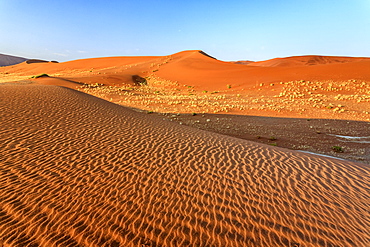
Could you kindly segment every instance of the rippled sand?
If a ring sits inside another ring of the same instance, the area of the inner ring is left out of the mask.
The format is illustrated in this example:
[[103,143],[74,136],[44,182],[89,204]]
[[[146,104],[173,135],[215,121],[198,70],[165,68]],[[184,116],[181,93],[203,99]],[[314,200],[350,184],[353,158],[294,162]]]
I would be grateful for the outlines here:
[[74,90],[55,86],[22,85],[18,86],[1,85],[0,93],[0,246],[81,246],[299,246],[303,247],[326,246],[349,246],[364,247],[370,245],[370,167],[362,164],[316,156],[277,148],[178,125],[135,112],[125,108]]

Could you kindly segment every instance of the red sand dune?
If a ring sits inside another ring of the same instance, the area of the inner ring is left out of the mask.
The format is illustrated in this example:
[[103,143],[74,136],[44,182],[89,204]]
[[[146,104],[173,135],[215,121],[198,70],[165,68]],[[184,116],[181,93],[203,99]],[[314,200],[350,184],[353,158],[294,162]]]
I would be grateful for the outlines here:
[[254,63],[254,61],[247,60],[243,60],[241,61],[235,61],[230,63],[232,63],[246,65],[252,63]]
[[[350,62],[344,63],[330,63],[313,66],[288,67],[286,66],[281,67],[275,66],[268,67],[233,64],[220,61],[209,58],[196,51],[193,51],[171,55],[172,61],[158,71],[158,75],[163,78],[172,80],[176,80],[182,83],[196,86],[203,89],[216,90],[224,90],[227,84],[242,88],[246,88],[256,85],[256,83],[274,83],[282,81],[305,80],[345,80],[355,79],[370,80],[370,59],[346,58]],[[293,59],[287,58],[291,64]]]
[[246,65],[220,61],[213,58],[201,51],[185,51],[168,56],[156,57],[119,57],[84,59],[61,63],[43,63],[29,64],[23,63],[10,68],[2,68],[9,73],[16,73],[22,75],[36,75],[42,73],[53,74],[57,76],[86,83],[102,82],[107,85],[122,85],[132,83],[132,75],[139,75],[144,77],[153,74],[165,80],[177,81],[181,85],[192,85],[198,90],[224,90],[227,85],[232,85],[234,89],[248,89],[260,83],[272,83],[299,80],[332,80],[336,81],[361,80],[370,80],[370,58],[364,58],[313,56],[305,56],[282,58],[253,63]]
[[[28,64],[37,63],[49,63],[49,61],[37,59],[30,59],[24,62]],[[55,61],[52,63],[57,63]]]
[[296,56],[281,58],[276,58],[264,61],[255,62],[247,64],[250,66],[273,67],[283,67],[304,66],[321,65],[325,64],[340,63],[348,63],[369,60],[369,58],[363,57],[350,57],[328,56],[319,56],[309,55],[307,56]]
[[[132,111],[126,108],[68,88],[40,85],[0,85],[0,245],[9,246],[241,246],[299,246],[304,247],[331,246],[365,247],[370,245],[370,216],[369,212],[370,168],[363,164],[328,158],[268,146],[175,124]],[[163,66],[163,74],[168,73],[175,67],[195,71],[202,75],[204,68],[219,74],[218,69],[228,71],[240,71],[242,67],[213,60],[196,52],[172,55],[173,63]],[[57,64],[33,65],[35,71],[49,67],[51,71],[81,65],[84,61]],[[129,61],[115,57],[116,62]],[[100,59],[110,64],[110,59]],[[96,60],[86,60],[93,65]]]

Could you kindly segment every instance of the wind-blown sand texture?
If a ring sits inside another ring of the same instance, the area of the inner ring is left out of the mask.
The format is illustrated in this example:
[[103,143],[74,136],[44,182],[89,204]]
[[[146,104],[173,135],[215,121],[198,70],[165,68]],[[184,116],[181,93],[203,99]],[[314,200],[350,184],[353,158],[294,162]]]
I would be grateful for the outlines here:
[[370,167],[363,164],[315,156],[264,145],[175,124],[135,112],[123,107],[71,89],[54,86],[26,85],[1,85],[0,90],[0,242],[5,246],[298,246],[302,247],[331,246],[348,246],[365,247],[370,245]]

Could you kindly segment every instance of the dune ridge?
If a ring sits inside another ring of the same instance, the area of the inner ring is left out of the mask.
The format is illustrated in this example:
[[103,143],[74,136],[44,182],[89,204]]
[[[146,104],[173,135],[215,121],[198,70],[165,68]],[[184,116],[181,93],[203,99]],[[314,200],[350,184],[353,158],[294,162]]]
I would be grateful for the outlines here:
[[0,67],[3,66],[8,66],[18,64],[23,62],[27,60],[26,58],[14,56],[2,54],[0,54]]
[[59,63],[35,63],[29,64],[25,63],[19,64],[11,68],[0,68],[0,74],[5,72],[4,80],[12,81],[11,76],[18,76],[16,80],[21,76],[25,78],[39,74],[46,73],[52,76],[73,80],[83,83],[103,83],[107,85],[125,85],[132,84],[131,75],[138,75],[142,77],[157,77],[164,81],[171,81],[176,82],[180,85],[190,85],[199,90],[224,90],[228,84],[239,90],[249,90],[253,87],[262,83],[266,84],[284,82],[304,80],[309,81],[328,81],[341,82],[351,80],[357,80],[370,81],[370,59],[365,57],[306,56],[299,56],[273,59],[264,61],[250,63],[246,65],[229,62],[220,61],[200,50],[181,51],[167,56],[108,57],[83,59]]
[[263,61],[248,63],[249,66],[276,67],[309,66],[329,64],[348,63],[369,60],[369,57],[353,57],[331,56],[308,55],[307,55],[305,56],[296,56],[280,58],[276,58]]
[[0,90],[0,153],[0,242],[5,246],[190,246],[368,246],[370,242],[370,219],[369,215],[370,169],[366,165],[311,155],[268,146],[162,121],[77,91],[57,86],[27,85],[1,85]]

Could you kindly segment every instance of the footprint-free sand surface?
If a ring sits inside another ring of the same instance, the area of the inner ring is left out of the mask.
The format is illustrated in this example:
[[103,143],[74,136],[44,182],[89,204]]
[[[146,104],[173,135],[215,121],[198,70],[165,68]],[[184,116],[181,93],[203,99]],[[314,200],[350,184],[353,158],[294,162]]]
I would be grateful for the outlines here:
[[0,85],[0,246],[205,246],[296,246],[305,247],[328,246],[341,246],[366,247],[370,245],[370,169],[368,165],[296,152],[205,131],[161,120],[150,115],[142,114],[112,103],[72,89],[57,86],[35,85]]

